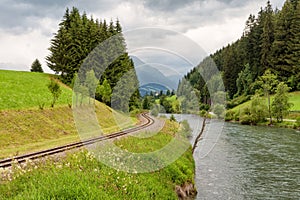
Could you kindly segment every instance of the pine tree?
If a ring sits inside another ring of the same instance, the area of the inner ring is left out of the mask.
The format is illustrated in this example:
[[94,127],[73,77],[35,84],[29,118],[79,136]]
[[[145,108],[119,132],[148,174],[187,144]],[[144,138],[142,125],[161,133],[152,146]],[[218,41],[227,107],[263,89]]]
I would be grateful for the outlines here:
[[271,48],[274,41],[274,37],[273,12],[274,14],[272,7],[270,3],[270,1],[267,2],[267,6],[265,9],[263,24],[262,42],[261,55],[261,63],[262,67],[261,67],[259,72],[257,73],[260,74],[267,69],[269,69],[272,67],[271,58]]
[[30,71],[33,72],[38,72],[43,73],[43,68],[42,70],[41,64],[38,59],[34,59],[36,60],[32,63]]
[[300,83],[300,71],[299,73],[300,65],[300,17],[300,3],[299,1],[295,10],[291,23],[291,38],[289,43],[288,44],[288,52],[290,52],[291,53],[287,56],[288,58],[288,64],[290,64],[290,71],[291,73],[290,80],[295,79],[291,82],[290,86],[292,90],[300,89],[297,84],[294,83]]
[[291,66],[289,63],[289,54],[291,54],[287,44],[291,41],[291,23],[293,15],[293,6],[289,0],[287,1],[286,1],[282,9],[279,13],[276,20],[275,39],[275,40],[272,47],[272,56],[273,60],[272,61],[273,67],[277,72],[279,76],[279,78],[283,81],[287,81],[287,77],[289,77],[292,75],[291,70]]

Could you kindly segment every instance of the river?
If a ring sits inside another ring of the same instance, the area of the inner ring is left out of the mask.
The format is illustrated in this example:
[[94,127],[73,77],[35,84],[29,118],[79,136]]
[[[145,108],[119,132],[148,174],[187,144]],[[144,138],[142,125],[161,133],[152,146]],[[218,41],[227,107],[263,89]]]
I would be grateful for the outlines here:
[[[194,156],[196,164],[196,185],[198,192],[197,199],[219,200],[232,199],[236,200],[249,199],[260,199],[264,200],[275,199],[300,199],[300,132],[295,130],[267,127],[247,126],[219,121],[214,120],[207,125],[203,140],[201,140]],[[184,116],[176,115],[176,119],[180,120],[187,119],[190,125],[193,129],[193,138],[198,134],[201,127],[202,118],[195,116]]]

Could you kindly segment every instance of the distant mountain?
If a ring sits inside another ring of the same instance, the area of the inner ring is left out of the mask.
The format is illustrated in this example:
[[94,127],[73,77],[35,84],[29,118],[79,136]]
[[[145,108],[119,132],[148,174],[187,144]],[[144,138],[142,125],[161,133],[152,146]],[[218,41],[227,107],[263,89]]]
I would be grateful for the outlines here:
[[175,89],[176,91],[179,78],[175,81],[173,76],[172,79],[171,79],[163,74],[159,70],[148,64],[146,64],[141,60],[135,56],[131,56],[132,60],[133,60],[136,72],[140,85],[140,91],[141,95],[145,95],[146,93],[150,94],[151,90],[153,92],[158,92],[162,90],[164,91],[171,90]]
[[155,94],[156,93],[160,93],[158,92],[163,91],[163,93],[166,93],[168,89],[169,90],[171,89],[169,88],[168,88],[162,85],[155,83],[148,83],[150,84],[146,84],[142,86],[140,86],[139,90],[141,95],[144,96],[147,94],[150,94],[151,92]]

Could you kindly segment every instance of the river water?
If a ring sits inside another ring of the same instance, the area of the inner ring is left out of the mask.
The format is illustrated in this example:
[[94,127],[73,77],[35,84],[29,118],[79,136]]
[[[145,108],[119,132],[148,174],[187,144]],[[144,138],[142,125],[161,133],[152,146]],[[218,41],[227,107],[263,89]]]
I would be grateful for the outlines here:
[[[273,199],[300,199],[300,132],[295,130],[264,127],[247,126],[236,124],[228,123],[216,121],[210,121],[206,128],[203,139],[200,142],[194,156],[196,164],[196,185],[198,192],[197,199],[219,200],[235,199],[233,200],[252,199],[260,199],[264,200]],[[201,127],[202,118],[189,115],[182,116],[178,115],[175,117],[179,120],[188,119],[190,125],[193,129],[193,139],[198,134]]]

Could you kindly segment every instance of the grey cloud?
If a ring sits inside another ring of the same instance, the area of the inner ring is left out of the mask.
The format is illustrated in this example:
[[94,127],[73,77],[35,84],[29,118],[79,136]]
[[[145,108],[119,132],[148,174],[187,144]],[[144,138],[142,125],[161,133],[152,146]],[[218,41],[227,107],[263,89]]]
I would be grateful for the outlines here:
[[61,18],[64,8],[70,0],[55,0],[49,1],[33,0],[29,1],[21,0],[2,0],[0,11],[0,22],[1,20],[0,28],[15,34],[20,34],[29,30],[34,29],[38,25],[39,19],[47,17],[49,18],[56,19]]
[[[88,15],[92,15],[90,13],[96,12],[96,15],[99,10],[106,11],[113,8],[120,1],[115,1],[103,0],[99,1],[89,0],[81,0],[77,1],[67,0],[18,0],[1,0],[0,15],[0,29],[10,32],[14,34],[21,34],[27,31],[37,28],[42,18],[49,18],[58,22],[62,18],[65,11],[66,7],[70,8],[74,6],[79,8],[81,12],[86,10]],[[43,32],[48,35],[52,33]]]
[[[179,9],[182,9],[190,5],[200,5],[204,3],[212,2],[214,1],[208,0],[144,0],[144,3],[145,7],[150,8],[148,9],[155,10],[165,12],[173,12]],[[246,4],[248,2],[244,0],[217,0],[217,1],[232,7],[233,6],[241,6]]]

